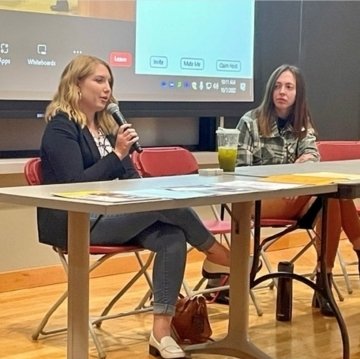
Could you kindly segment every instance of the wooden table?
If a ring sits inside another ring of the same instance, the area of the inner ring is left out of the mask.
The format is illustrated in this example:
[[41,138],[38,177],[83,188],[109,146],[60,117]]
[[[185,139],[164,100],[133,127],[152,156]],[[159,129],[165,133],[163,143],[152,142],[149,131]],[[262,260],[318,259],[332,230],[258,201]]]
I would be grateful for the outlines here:
[[[182,199],[157,199],[150,201],[116,204],[86,201],[56,197],[53,193],[88,190],[113,191],[200,185],[226,182],[237,180],[250,180],[250,176],[236,176],[232,175],[210,176],[189,175],[183,176],[100,182],[8,188],[0,188],[0,201],[10,203],[59,209],[68,211],[69,221],[68,234],[69,269],[68,282],[68,321],[67,358],[72,359],[88,359],[89,276],[88,270],[89,262],[89,213],[108,214],[125,213],[207,205],[225,203],[231,203],[232,211],[234,215],[232,234],[231,261],[229,321],[228,333],[226,337],[218,342],[190,347],[189,350],[194,351],[228,355],[241,358],[252,358],[269,359],[270,357],[264,353],[251,342],[248,336],[248,310],[249,276],[248,259],[250,254],[251,210],[254,201],[268,198],[332,193],[337,191],[337,185],[314,185],[274,191],[270,189],[240,193],[233,193],[218,195],[211,194],[201,197]],[[248,167],[246,175],[252,171]]]

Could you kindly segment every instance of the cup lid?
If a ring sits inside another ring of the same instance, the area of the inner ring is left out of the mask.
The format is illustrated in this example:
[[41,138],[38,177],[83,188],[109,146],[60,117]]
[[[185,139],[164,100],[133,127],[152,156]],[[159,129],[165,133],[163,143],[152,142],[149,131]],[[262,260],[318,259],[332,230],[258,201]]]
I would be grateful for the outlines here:
[[241,132],[237,129],[232,129],[220,127],[219,126],[216,132],[216,134],[238,134]]

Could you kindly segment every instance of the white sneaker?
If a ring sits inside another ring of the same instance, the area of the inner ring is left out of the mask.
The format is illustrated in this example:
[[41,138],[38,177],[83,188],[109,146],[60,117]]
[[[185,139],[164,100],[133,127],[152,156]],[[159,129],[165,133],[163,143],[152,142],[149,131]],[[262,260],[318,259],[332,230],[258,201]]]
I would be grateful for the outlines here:
[[172,337],[168,336],[161,338],[160,343],[156,340],[152,332],[149,340],[149,353],[157,358],[159,356],[164,359],[175,359],[186,358],[185,352],[181,348]]

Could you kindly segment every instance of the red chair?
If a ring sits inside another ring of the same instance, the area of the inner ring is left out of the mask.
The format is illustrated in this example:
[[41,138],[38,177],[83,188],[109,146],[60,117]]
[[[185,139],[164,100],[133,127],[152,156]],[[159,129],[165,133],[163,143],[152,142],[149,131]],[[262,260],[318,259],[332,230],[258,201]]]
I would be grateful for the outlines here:
[[[194,174],[198,173],[198,164],[195,158],[191,152],[181,147],[176,146],[172,147],[152,147],[146,148],[140,153],[134,152],[132,155],[132,159],[135,166],[139,173],[143,177],[150,177],[169,176]],[[227,236],[231,231],[231,221],[229,220],[221,219],[219,214],[215,206],[211,206],[215,218],[202,221],[209,231],[215,235],[223,236],[229,245],[229,243]]]
[[[286,218],[261,218],[261,212],[258,201],[256,205],[255,215],[254,232],[255,242],[260,244],[259,252],[264,262],[266,267],[270,273],[274,271],[270,262],[267,252],[270,248],[273,245],[283,237],[288,234],[300,229],[301,230],[305,230],[308,236],[309,240],[304,247],[303,247],[288,261],[294,264],[309,248],[314,247],[315,249],[315,244],[316,234],[313,228],[314,228],[317,216],[321,208],[318,202],[312,206],[313,210],[308,210],[302,217],[290,219]],[[266,237],[261,236],[261,230],[265,228],[269,228],[273,229],[272,234]],[[270,287],[277,283],[273,282],[270,285]]]
[[[151,264],[155,253],[150,253],[146,259],[143,259],[140,254],[144,249],[138,246],[129,246],[124,245],[120,246],[90,246],[89,250],[90,255],[96,255],[97,259],[93,261],[89,268],[89,274],[107,260],[116,255],[126,253],[134,253],[139,265],[139,270],[113,298],[108,304],[99,316],[91,318],[89,324],[89,330],[97,350],[99,358],[104,359],[106,355],[95,331],[95,327],[100,328],[103,321],[152,310],[151,306],[144,306],[152,293],[152,282],[147,270]],[[141,276],[144,276],[149,286],[149,290],[137,306],[133,310],[109,315],[109,313],[119,300],[132,286]],[[64,302],[68,295],[66,290],[47,312],[32,336],[33,340],[37,340],[40,335],[49,335],[64,332],[68,328],[58,328],[46,330],[45,328],[50,318],[60,305]],[[40,158],[33,158],[26,162],[24,169],[24,175],[29,185],[38,185],[42,183],[41,164]],[[62,248],[52,247],[58,255],[64,269],[66,274],[68,269],[67,253]]]
[[321,161],[330,161],[345,160],[360,159],[360,141],[318,141],[317,144],[318,150],[320,154]]
[[[274,271],[268,258],[268,252],[269,248],[286,235],[295,231],[300,230],[305,231],[309,240],[291,259],[287,259],[287,261],[293,264],[308,250],[313,247],[316,250],[315,242],[317,237],[317,234],[314,228],[321,209],[321,202],[319,198],[316,198],[307,210],[307,204],[304,205],[303,210],[303,214],[299,217],[290,219],[288,218],[261,218],[261,210],[258,201],[255,208],[254,238],[254,242],[259,244],[259,248],[255,248],[254,252],[259,254],[264,262],[267,269],[272,274]],[[265,228],[272,228],[275,232],[265,238],[261,234],[261,230]],[[332,283],[340,301],[344,299],[334,280]],[[315,277],[316,271],[316,266],[314,263],[314,272],[302,274],[311,278]],[[251,279],[255,279],[256,269],[252,267]],[[270,288],[277,284],[276,279],[269,284]]]
[[[360,158],[360,141],[351,140],[347,141],[333,141],[321,141],[317,142],[317,146],[321,157],[321,161],[351,160]],[[344,277],[346,287],[349,294],[353,293],[352,285],[350,279],[350,274],[355,275],[358,279],[358,272],[353,273],[349,273],[347,269],[348,266],[358,266],[358,260],[345,260],[341,253],[340,247],[337,253],[337,255],[342,274]],[[357,206],[357,211],[360,216],[360,206]]]
[[[142,153],[132,152],[132,160],[140,175],[144,177],[173,176],[178,175],[188,175],[198,173],[198,164],[196,159],[190,151],[178,146],[171,147],[154,147],[144,148]],[[203,220],[203,223],[209,231],[214,235],[220,235],[220,240],[224,239],[229,247],[230,243],[228,236],[231,232],[231,220],[223,219],[218,212],[216,206],[210,206],[215,219],[209,219]],[[200,289],[205,280],[204,277],[192,290],[184,280],[183,284],[184,290],[188,296],[201,293],[208,293],[220,290],[224,290],[228,289],[228,285],[210,289]],[[262,311],[256,301],[254,294],[250,290],[250,295],[256,308],[258,315],[262,315]]]

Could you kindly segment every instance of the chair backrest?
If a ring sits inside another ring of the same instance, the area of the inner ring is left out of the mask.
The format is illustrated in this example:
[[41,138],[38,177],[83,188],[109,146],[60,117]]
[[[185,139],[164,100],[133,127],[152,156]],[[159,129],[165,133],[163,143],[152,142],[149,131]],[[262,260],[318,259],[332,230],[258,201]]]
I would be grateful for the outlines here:
[[343,160],[360,159],[360,141],[318,141],[317,144],[321,159],[321,161],[332,161]]
[[144,148],[142,153],[132,152],[132,158],[133,162],[140,175],[143,177],[151,177],[168,176],[181,175],[194,174],[198,172],[198,164],[193,154],[189,151],[181,147],[175,146],[171,147],[154,147]]
[[41,158],[32,158],[25,163],[24,170],[25,179],[29,185],[40,185],[42,182],[41,162]]

